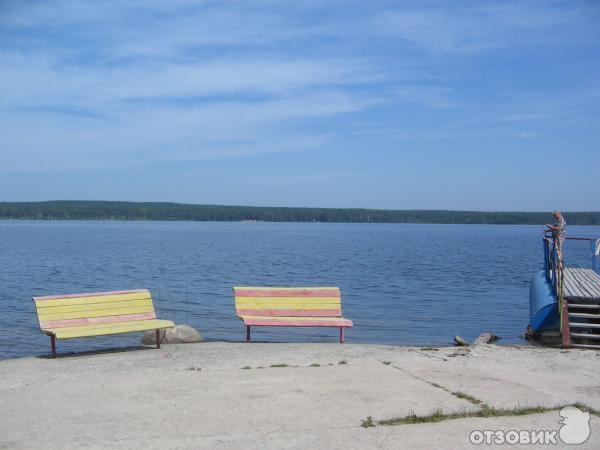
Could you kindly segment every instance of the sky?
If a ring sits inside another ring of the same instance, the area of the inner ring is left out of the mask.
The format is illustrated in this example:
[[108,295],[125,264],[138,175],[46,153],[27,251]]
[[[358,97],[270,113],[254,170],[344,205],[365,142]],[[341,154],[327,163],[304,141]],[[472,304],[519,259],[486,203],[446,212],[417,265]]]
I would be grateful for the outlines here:
[[153,201],[239,205],[532,211],[600,209],[600,1],[402,1],[148,0],[48,1],[0,0],[0,201],[30,201],[63,199]]

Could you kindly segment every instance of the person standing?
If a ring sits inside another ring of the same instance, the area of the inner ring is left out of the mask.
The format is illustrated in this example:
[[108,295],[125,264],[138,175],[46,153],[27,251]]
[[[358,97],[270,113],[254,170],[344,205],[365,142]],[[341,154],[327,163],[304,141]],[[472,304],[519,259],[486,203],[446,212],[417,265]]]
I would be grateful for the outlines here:
[[561,264],[563,261],[563,251],[564,243],[566,235],[566,221],[562,215],[561,211],[555,210],[553,214],[555,220],[553,224],[546,224],[547,232],[551,232],[555,247],[558,253],[558,257]]

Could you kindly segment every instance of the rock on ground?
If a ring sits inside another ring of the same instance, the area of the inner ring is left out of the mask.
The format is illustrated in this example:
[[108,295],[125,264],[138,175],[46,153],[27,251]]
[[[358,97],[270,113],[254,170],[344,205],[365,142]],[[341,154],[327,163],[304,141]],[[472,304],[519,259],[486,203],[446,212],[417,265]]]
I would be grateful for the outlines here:
[[[172,328],[164,330],[160,330],[160,344],[195,343],[202,342],[202,337],[198,331],[188,325],[180,324]],[[156,345],[156,333],[154,329],[150,331],[146,332],[142,339],[142,344],[147,345]]]

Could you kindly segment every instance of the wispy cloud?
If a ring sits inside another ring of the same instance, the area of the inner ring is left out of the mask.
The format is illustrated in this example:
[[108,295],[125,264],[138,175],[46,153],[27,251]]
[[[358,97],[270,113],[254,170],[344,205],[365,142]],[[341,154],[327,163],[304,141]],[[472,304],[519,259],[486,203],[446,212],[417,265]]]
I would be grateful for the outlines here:
[[438,54],[468,54],[507,47],[518,44],[524,40],[530,45],[553,45],[582,40],[590,42],[598,38],[599,34],[594,24],[600,17],[600,8],[596,7],[595,12],[590,15],[589,4],[584,8],[578,7],[578,3],[550,2],[497,3],[468,2],[460,7],[451,6],[447,9],[428,7],[413,8],[409,7],[392,9],[380,13],[369,19],[367,28],[376,30],[383,37],[401,39],[419,48]]
[[[527,47],[582,41],[598,36],[589,24],[596,8],[561,2],[514,2],[494,4],[466,1],[457,6],[443,2],[368,3],[359,1],[330,2],[236,1],[231,2],[178,0],[172,2],[120,0],[98,2],[62,1],[40,2],[4,2],[0,8],[0,171],[11,171],[47,168],[57,170],[199,160],[331,148],[374,123],[377,130],[397,130],[390,135],[418,139],[423,136],[470,136],[500,129],[505,137],[534,137],[534,128],[518,129],[505,123],[535,122],[556,114],[545,112],[541,101],[537,107],[510,104],[489,94],[494,88],[520,95],[519,89],[493,81],[495,74],[479,74],[477,56],[526,42]],[[457,125],[457,114],[466,123],[483,112],[489,118],[479,131]]]

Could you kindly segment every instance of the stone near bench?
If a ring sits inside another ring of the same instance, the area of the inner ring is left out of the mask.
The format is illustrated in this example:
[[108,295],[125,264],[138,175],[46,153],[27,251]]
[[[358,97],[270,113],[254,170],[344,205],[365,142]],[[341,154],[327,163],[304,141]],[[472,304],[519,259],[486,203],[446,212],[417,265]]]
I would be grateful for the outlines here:
[[[202,342],[202,338],[199,332],[190,326],[182,323],[171,328],[160,331],[160,343],[163,344],[192,343]],[[147,345],[156,345],[156,333],[152,332],[147,332],[142,339],[142,344]]]

